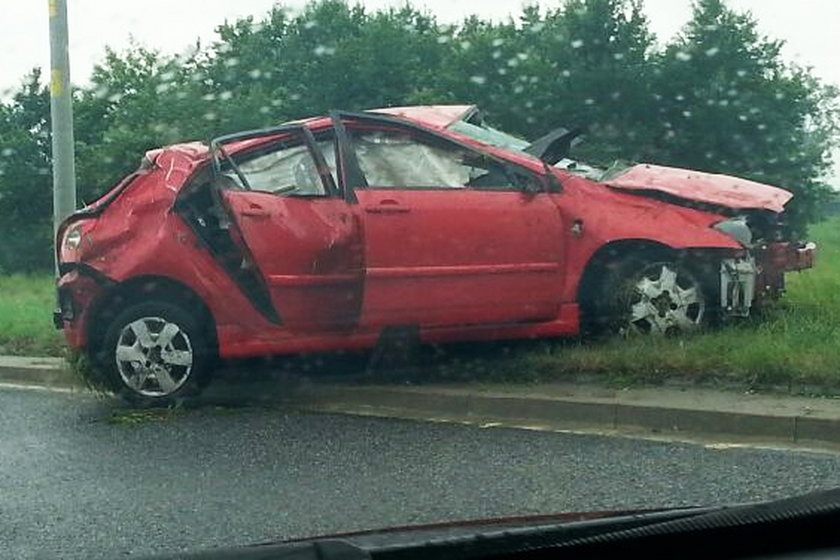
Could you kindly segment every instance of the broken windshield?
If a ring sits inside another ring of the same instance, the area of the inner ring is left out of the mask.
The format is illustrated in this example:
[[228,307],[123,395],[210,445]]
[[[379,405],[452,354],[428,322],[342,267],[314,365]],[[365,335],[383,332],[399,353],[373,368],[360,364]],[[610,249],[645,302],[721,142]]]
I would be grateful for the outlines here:
[[[478,125],[461,120],[449,125],[449,130],[462,134],[485,144],[499,148],[515,151],[528,155],[525,150],[529,146],[530,142],[499,130],[483,123]],[[565,157],[554,163],[554,167],[566,170],[576,175],[598,181],[602,180],[606,170]],[[615,162],[609,168],[613,173],[617,167],[622,169],[627,168],[626,164]]]

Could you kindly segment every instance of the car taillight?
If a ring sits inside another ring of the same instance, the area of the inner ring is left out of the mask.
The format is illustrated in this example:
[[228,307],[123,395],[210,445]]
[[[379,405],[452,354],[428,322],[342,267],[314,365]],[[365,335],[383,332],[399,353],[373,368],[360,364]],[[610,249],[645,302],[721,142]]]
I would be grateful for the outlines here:
[[63,233],[60,243],[60,253],[62,262],[76,260],[79,251],[85,246],[92,245],[92,241],[91,231],[96,221],[89,218],[89,220],[81,220],[71,224]]

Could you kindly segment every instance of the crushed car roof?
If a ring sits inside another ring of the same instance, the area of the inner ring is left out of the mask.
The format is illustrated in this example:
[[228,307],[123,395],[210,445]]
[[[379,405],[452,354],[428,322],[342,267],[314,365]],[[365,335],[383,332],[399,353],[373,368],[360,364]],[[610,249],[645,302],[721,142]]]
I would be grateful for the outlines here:
[[423,123],[428,126],[433,128],[444,129],[448,127],[459,120],[463,120],[476,110],[476,105],[433,105],[429,106],[418,106],[396,107],[372,109],[367,112],[386,114],[399,117]]

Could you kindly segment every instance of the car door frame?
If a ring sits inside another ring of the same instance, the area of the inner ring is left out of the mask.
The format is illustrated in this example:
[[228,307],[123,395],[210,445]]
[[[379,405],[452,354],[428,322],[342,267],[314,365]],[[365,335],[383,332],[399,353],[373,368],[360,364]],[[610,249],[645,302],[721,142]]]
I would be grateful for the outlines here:
[[[543,169],[538,171],[499,157],[491,152],[463,142],[434,130],[388,116],[344,111],[332,111],[330,116],[337,131],[336,139],[343,148],[343,163],[347,168],[348,173],[345,177],[344,189],[354,192],[353,199],[359,201],[355,189],[362,189],[372,192],[376,190],[368,185],[349,135],[344,124],[344,120],[372,124],[390,128],[413,131],[421,135],[440,140],[442,144],[460,148],[470,153],[477,154],[490,160],[501,167],[510,176],[514,185],[522,183],[518,178],[526,177],[532,180],[536,188],[528,189],[524,188],[498,189],[498,192],[517,192],[523,197],[545,196],[545,199],[540,201],[546,210],[558,219],[556,262],[532,263],[538,265],[530,267],[531,271],[537,273],[546,272],[550,267],[555,273],[558,280],[557,288],[551,292],[557,297],[542,294],[538,297],[551,297],[554,316],[548,313],[543,318],[533,320],[551,320],[559,310],[562,279],[564,275],[563,267],[564,251],[562,239],[562,220],[559,209],[549,195],[558,191],[557,186],[552,180],[552,176]],[[366,258],[366,265],[368,269],[368,278],[366,286],[366,308],[369,291],[374,284],[372,264],[369,253]],[[366,317],[366,324],[370,321],[373,325],[384,326],[389,323],[379,320],[378,315],[375,311],[372,318]],[[467,187],[467,192],[493,191],[497,189],[476,187]],[[370,249],[370,233],[366,230],[366,250]],[[494,273],[502,272],[511,268],[502,264]],[[540,270],[540,265],[546,265],[544,270]],[[435,190],[434,188],[417,190]],[[411,321],[407,324],[415,324]]]
[[[343,180],[339,179],[337,171],[335,179],[312,131],[304,122],[295,124],[241,132],[217,137],[210,141],[212,177],[210,188],[214,204],[220,208],[235,244],[241,253],[243,261],[252,272],[246,282],[237,281],[237,283],[261,313],[272,322],[278,324],[286,324],[272,294],[273,288],[260,262],[255,258],[242,227],[237,221],[233,210],[225,199],[218,179],[222,176],[222,157],[226,160],[249,192],[270,194],[263,191],[251,190],[247,179],[236,164],[235,159],[254,150],[259,150],[263,143],[255,143],[254,147],[248,146],[233,154],[229,154],[223,149],[225,144],[259,138],[294,134],[299,135],[314,161],[317,173],[325,189],[324,199],[339,200],[348,206],[353,214],[356,203],[343,187]],[[340,329],[345,330],[357,326],[361,313],[361,294],[364,288],[364,255],[362,250],[360,269],[351,271],[353,276],[358,277],[359,305],[353,324],[343,324]],[[338,143],[336,138],[336,167],[340,161]],[[352,218],[355,222],[361,238],[361,226],[356,218]],[[228,270],[236,281],[235,271]],[[250,284],[245,290],[243,284]],[[321,284],[313,282],[313,287]],[[271,193],[272,197],[281,195]],[[268,144],[272,141],[268,140],[264,144]]]

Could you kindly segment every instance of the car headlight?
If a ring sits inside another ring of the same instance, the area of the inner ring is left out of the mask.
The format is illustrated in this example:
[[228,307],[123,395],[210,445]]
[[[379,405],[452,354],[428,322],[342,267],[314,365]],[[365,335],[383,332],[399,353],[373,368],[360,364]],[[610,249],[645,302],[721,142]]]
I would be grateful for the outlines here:
[[712,228],[734,239],[746,247],[749,247],[752,243],[752,233],[749,227],[745,216],[739,216],[716,223]]

